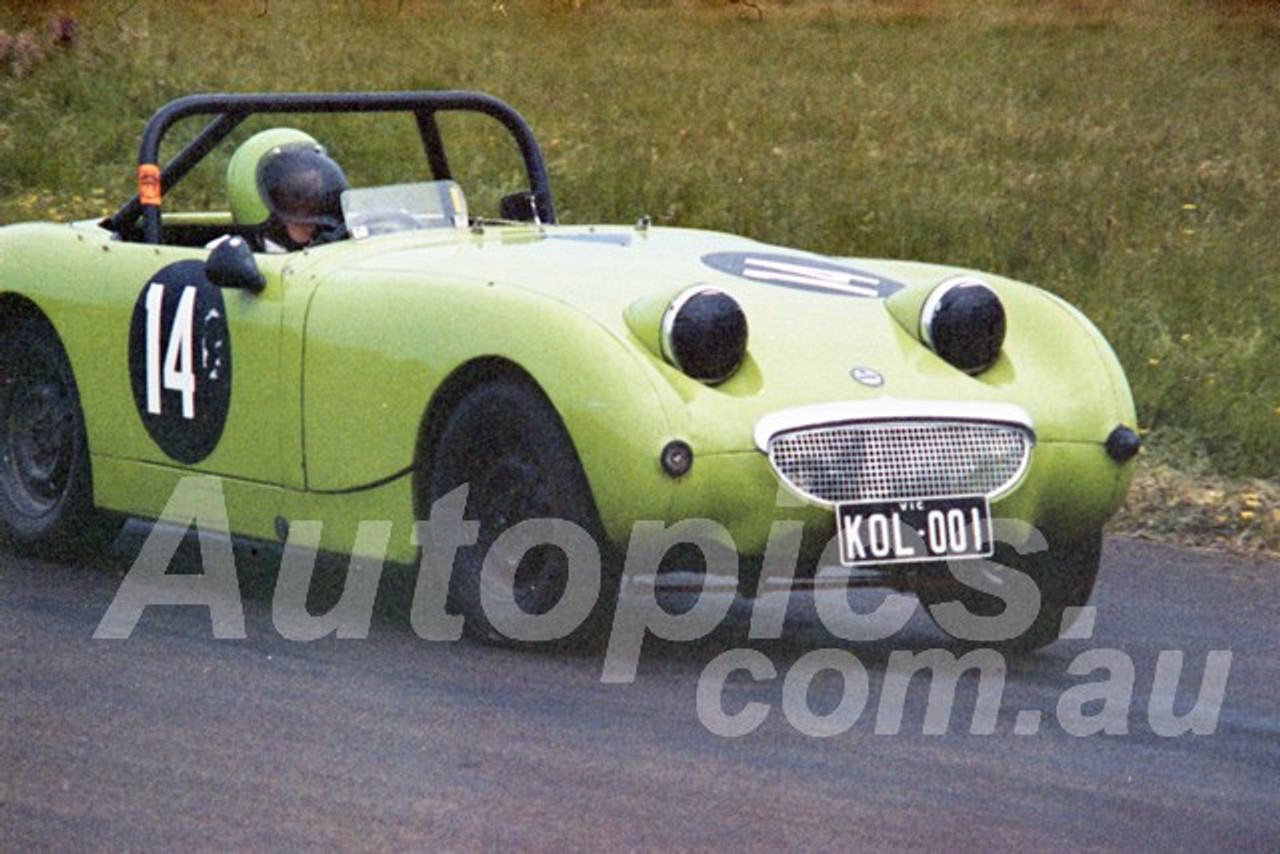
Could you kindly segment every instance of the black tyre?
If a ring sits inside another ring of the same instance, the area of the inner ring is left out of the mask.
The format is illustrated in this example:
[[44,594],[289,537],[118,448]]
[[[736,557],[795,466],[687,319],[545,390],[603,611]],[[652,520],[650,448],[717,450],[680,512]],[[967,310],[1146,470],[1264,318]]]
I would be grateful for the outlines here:
[[577,644],[588,643],[602,636],[616,600],[617,572],[602,532],[591,491],[574,446],[557,412],[540,392],[530,384],[516,380],[495,380],[475,389],[462,399],[446,421],[431,458],[429,493],[432,502],[467,484],[468,488],[466,519],[480,523],[476,545],[458,550],[448,597],[453,610],[464,616],[468,630],[475,636],[502,644],[517,641],[499,629],[484,608],[485,583],[492,595],[497,583],[507,587],[493,595],[513,600],[520,610],[529,615],[545,615],[562,602],[569,587],[570,560],[565,549],[552,545],[535,546],[512,558],[501,581],[481,576],[484,562],[497,538],[517,524],[530,520],[565,520],[601,558],[601,585],[576,629],[559,638]]
[[[1028,577],[1039,591],[1039,610],[1030,626],[1018,636],[979,641],[982,645],[1012,652],[1027,652],[1049,645],[1058,639],[1074,620],[1071,610],[1086,606],[1091,596],[1100,566],[1102,535],[1100,531],[1078,541],[1051,543],[1047,550],[1025,555],[998,550],[994,562],[998,567],[1013,569]],[[948,629],[933,611],[937,605],[958,601],[972,614],[982,617],[1000,616],[1006,608],[1005,598],[984,592],[948,576],[919,584],[916,593],[944,632]],[[1014,588],[1005,592],[1006,597],[1014,597],[1018,591]]]
[[14,550],[59,557],[97,554],[111,539],[111,518],[93,509],[89,453],[79,396],[69,361],[53,329],[35,318],[14,321],[0,336],[0,538]]

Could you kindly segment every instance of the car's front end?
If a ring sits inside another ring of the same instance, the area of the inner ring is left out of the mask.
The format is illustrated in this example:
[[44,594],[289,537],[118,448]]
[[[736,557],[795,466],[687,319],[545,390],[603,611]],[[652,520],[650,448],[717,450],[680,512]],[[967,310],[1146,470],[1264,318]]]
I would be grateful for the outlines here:
[[[676,485],[665,520],[704,518],[721,523],[743,555],[761,555],[774,521],[797,518],[806,522],[806,557],[815,561],[837,532],[838,507],[851,503],[936,501],[968,496],[988,502],[991,518],[1017,518],[1057,538],[1071,538],[1099,528],[1116,511],[1128,484],[1136,443],[1134,407],[1121,368],[1101,335],[1080,313],[1056,297],[1028,285],[930,265],[818,258],[696,232],[654,230],[642,237],[646,253],[691,252],[702,264],[693,277],[631,300],[624,312],[627,334],[658,374],[674,465],[655,455],[654,471],[663,468]],[[598,492],[608,495],[615,487],[607,471],[587,469]],[[897,555],[865,555],[867,566],[892,563]],[[635,271],[620,254],[620,270]],[[709,356],[696,365],[699,345]],[[608,521],[609,501],[600,508]]]

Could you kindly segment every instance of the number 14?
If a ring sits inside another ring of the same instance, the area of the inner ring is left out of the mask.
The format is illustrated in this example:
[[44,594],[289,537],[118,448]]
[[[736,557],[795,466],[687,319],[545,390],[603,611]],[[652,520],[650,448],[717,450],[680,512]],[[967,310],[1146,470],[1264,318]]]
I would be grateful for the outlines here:
[[146,359],[147,411],[154,415],[162,415],[162,390],[179,391],[182,396],[182,417],[189,420],[195,417],[196,380],[193,355],[194,317],[197,288],[190,286],[185,287],[179,299],[162,362],[161,356],[162,319],[165,285],[153,282],[148,289],[145,303],[146,315]]

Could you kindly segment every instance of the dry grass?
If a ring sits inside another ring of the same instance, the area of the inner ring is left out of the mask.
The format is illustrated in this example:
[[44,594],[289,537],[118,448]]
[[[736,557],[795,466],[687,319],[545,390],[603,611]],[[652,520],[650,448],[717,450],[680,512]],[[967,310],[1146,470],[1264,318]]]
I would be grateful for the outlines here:
[[1280,482],[1248,478],[1228,478],[1202,471],[1192,474],[1152,460],[1144,460],[1140,465],[1125,506],[1110,524],[1109,532],[1182,545],[1213,548],[1280,557]]

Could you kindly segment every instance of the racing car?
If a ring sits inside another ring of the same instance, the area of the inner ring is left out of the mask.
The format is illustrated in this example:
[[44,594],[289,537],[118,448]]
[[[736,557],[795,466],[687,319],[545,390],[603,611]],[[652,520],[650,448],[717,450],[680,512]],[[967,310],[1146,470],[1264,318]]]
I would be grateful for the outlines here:
[[[522,520],[570,521],[600,545],[605,580],[618,580],[640,524],[703,521],[709,537],[665,556],[657,576],[701,570],[730,554],[740,591],[751,596],[769,575],[797,588],[835,577],[843,584],[913,591],[929,606],[958,602],[977,615],[1008,607],[995,567],[1035,581],[1035,618],[1007,644],[1030,649],[1052,642],[1089,598],[1098,572],[1103,525],[1124,500],[1140,445],[1131,393],[1118,360],[1099,330],[1063,299],[1024,282],[930,263],[827,256],[712,231],[659,226],[644,217],[623,225],[559,224],[541,147],[524,119],[506,103],[479,92],[192,94],[159,108],[141,133],[137,193],[104,220],[6,225],[0,233],[0,529],[10,548],[59,553],[102,547],[124,517],[159,518],[183,477],[215,476],[223,486],[231,535],[282,542],[294,520],[322,520],[322,548],[351,554],[363,519],[392,522],[385,558],[413,564],[421,554],[413,524],[461,487],[479,534],[455,556],[448,600],[478,635],[495,634],[484,606],[482,571],[490,547]],[[355,187],[321,141],[328,121],[367,120],[375,134],[406,127],[414,156],[379,165],[394,181]],[[453,115],[477,116],[509,145],[520,168],[468,186],[452,169],[461,144],[449,135]],[[513,557],[514,592],[522,610],[545,614],[565,591],[565,555],[544,547]],[[188,209],[173,204],[173,193],[201,164],[226,177],[226,202]],[[161,141],[177,138],[177,151],[162,159]]]

